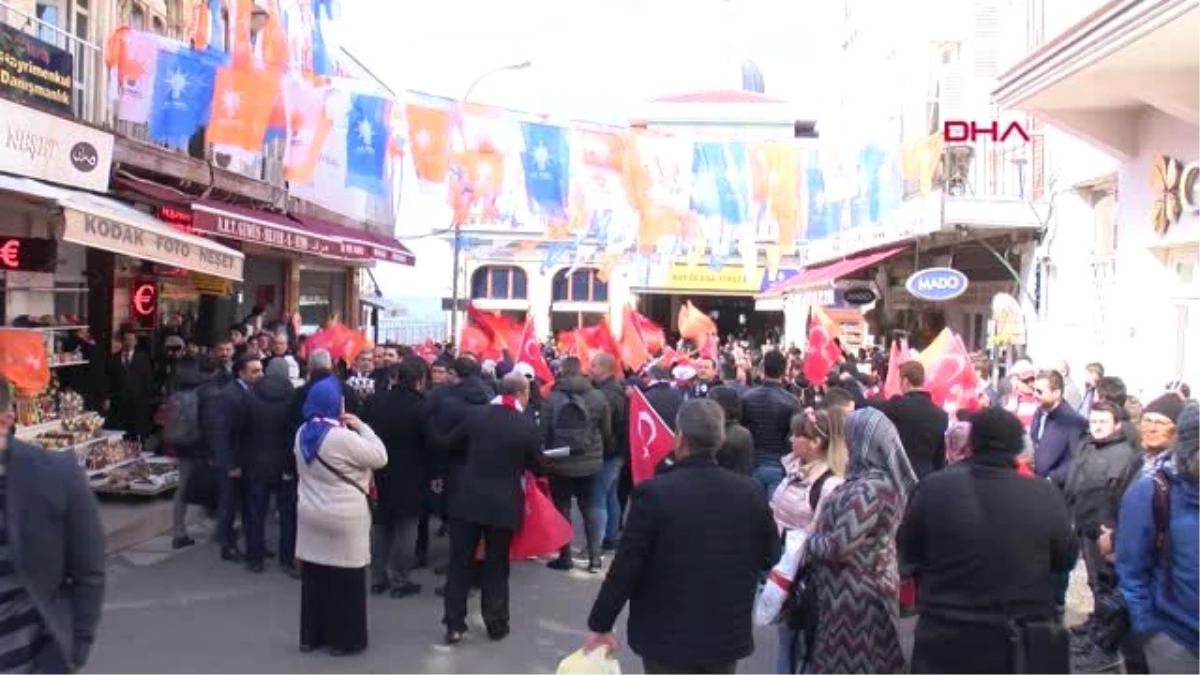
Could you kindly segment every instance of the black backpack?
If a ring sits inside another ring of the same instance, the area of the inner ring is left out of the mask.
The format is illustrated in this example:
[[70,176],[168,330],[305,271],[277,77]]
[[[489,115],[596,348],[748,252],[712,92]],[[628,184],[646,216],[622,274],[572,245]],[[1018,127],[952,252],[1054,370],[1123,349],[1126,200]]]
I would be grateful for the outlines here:
[[593,434],[594,424],[587,409],[586,403],[580,394],[554,391],[550,397],[552,415],[551,424],[553,440],[552,447],[569,447],[572,456],[595,450]]
[[200,419],[199,390],[195,389],[177,391],[171,394],[167,401],[166,420],[164,427],[163,439],[170,445],[176,447],[190,447],[196,445],[202,438]]

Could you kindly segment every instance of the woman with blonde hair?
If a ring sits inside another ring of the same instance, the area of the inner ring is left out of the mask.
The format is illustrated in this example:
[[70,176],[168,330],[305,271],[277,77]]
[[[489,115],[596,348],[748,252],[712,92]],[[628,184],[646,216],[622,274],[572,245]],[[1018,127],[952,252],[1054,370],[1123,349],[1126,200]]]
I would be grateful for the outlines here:
[[[845,438],[845,411],[838,406],[814,411],[810,409],[793,417],[790,432],[791,453],[782,459],[786,475],[772,496],[771,507],[782,536],[786,538],[789,532],[799,532],[806,536],[824,499],[842,483],[847,460],[847,450]],[[795,673],[798,660],[795,648],[799,631],[790,626],[790,617],[784,616],[779,626],[779,648],[776,666],[776,673]]]

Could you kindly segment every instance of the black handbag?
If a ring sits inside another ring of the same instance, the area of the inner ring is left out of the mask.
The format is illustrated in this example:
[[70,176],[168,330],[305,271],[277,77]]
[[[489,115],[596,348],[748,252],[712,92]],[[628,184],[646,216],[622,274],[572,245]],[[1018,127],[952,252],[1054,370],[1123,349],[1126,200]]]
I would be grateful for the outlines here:
[[[798,571],[784,606],[788,628],[803,631],[806,636],[811,636],[816,626],[817,605],[815,587],[812,581],[810,569],[806,565]],[[814,481],[809,491],[809,503],[814,515],[819,504],[824,483],[835,474],[831,470],[825,472]]]

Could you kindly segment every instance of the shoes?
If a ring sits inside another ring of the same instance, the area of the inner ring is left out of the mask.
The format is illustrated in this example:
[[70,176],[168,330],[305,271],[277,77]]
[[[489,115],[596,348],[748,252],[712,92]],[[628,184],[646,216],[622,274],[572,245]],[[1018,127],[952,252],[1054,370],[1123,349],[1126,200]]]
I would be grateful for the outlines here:
[[416,558],[413,568],[416,569],[424,569],[428,568],[428,560],[427,556],[419,555]]
[[1071,672],[1078,673],[1114,673],[1123,672],[1123,657],[1117,652],[1108,652],[1095,646],[1083,653],[1071,653]]
[[448,565],[440,565],[433,568],[433,574],[439,576],[443,576],[447,574],[448,569]]
[[251,561],[246,564],[246,570],[251,573],[260,574],[265,571],[265,567],[263,561]]
[[446,589],[445,585],[435,587],[434,592],[435,596],[440,598],[444,598],[446,593]]
[[365,645],[349,649],[331,648],[328,653],[331,657],[345,657],[354,655],[360,653],[366,649]]
[[607,552],[615,551],[618,546],[618,541],[606,539],[602,543],[602,551]]
[[443,522],[436,531],[435,535],[436,537],[443,538],[447,536],[448,530],[447,525]]
[[295,564],[291,564],[281,563],[280,567],[284,574],[293,579],[300,579],[301,575],[299,570]]
[[232,562],[242,562],[244,558],[239,550],[235,548],[222,548],[220,556],[223,561]]
[[172,540],[172,549],[177,550],[189,547],[195,544],[195,541],[190,537],[184,536],[182,537],[177,537]]
[[461,642],[465,635],[465,631],[447,629],[444,638],[444,643],[447,645],[455,645]]
[[422,589],[421,585],[411,582],[405,582],[399,586],[391,589],[390,596],[395,599],[399,599],[409,597],[420,593]]
[[565,571],[572,570],[574,567],[574,561],[568,556],[560,556],[547,563],[547,567],[554,570]]
[[602,569],[602,558],[598,556],[590,559],[587,567],[587,571],[592,574],[598,574]]
[[500,641],[507,637],[511,631],[509,625],[498,625],[500,626],[488,627],[487,630],[487,634],[490,640],[495,641]]
[[387,583],[378,583],[370,585],[370,590],[371,594],[376,595],[380,595],[388,591],[390,587]]
[[318,648],[311,644],[301,643],[299,646],[299,651],[304,654],[310,653],[316,650]]

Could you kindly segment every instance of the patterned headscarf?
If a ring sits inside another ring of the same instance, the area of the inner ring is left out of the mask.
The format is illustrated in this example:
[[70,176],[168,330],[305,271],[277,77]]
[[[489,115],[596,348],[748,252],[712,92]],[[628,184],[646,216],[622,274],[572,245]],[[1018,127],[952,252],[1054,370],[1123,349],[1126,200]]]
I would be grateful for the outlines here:
[[854,411],[848,418],[846,428],[849,456],[846,481],[874,478],[889,482],[902,496],[906,501],[915,487],[917,480],[895,426],[882,412],[873,408],[865,408]]

